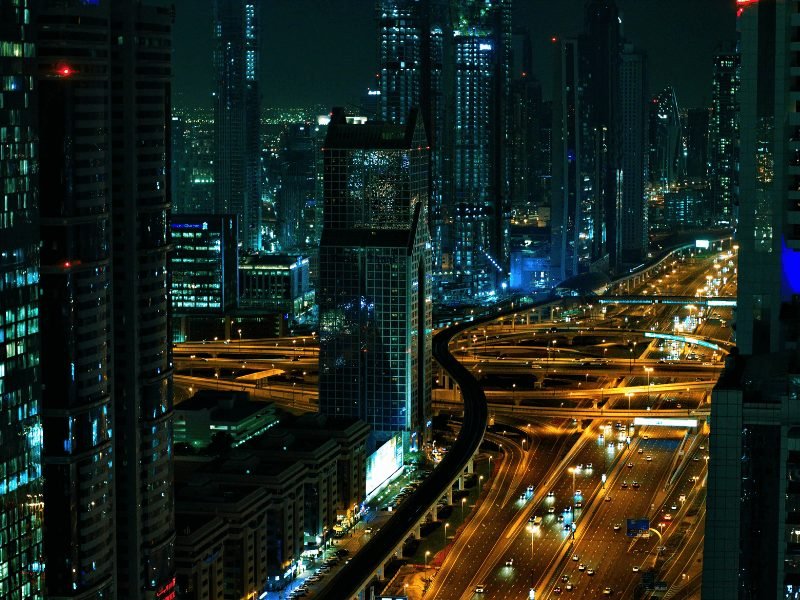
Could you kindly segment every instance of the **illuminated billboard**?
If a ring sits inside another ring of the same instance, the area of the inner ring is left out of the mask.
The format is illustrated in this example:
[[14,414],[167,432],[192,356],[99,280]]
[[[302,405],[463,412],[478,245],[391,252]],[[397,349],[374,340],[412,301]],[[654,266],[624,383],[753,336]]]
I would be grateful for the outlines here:
[[639,426],[662,426],[671,427],[692,428],[697,427],[698,423],[697,419],[662,418],[650,417],[636,417],[634,420],[634,425]]
[[695,243],[695,248],[707,249],[711,246],[709,240],[699,239],[697,239]]
[[693,344],[715,350],[719,350],[719,346],[711,342],[709,342],[696,338],[685,336],[648,331],[644,333],[644,337],[649,338],[662,339],[671,341],[675,341]]
[[403,444],[401,434],[397,433],[382,445],[372,454],[367,459],[367,467],[366,490],[368,498],[394,475],[403,465]]

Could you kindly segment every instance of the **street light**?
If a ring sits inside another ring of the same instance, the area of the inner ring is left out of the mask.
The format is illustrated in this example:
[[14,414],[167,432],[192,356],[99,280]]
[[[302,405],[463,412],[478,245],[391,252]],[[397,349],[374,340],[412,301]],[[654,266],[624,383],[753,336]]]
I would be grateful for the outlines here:
[[479,496],[481,493],[481,485],[484,478],[484,476],[482,475],[480,475],[478,480],[479,482]]
[[242,329],[240,328],[238,329],[239,341],[239,352],[241,355],[242,337]]
[[512,411],[515,404],[515,397],[516,383],[513,383],[512,386]]
[[466,497],[463,497],[461,500],[461,516],[463,522],[464,514],[464,506],[466,502]]
[[426,568],[428,564],[428,558],[431,552],[428,550],[426,550],[425,553],[425,564]]
[[446,522],[444,525],[444,542],[445,546],[447,542],[447,529],[449,526],[449,522]]

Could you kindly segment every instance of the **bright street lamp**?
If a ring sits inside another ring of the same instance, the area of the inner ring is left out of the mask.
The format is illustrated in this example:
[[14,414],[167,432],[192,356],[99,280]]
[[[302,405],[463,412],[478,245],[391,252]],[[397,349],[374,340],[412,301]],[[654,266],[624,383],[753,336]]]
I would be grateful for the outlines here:
[[427,567],[428,562],[428,558],[431,552],[428,550],[426,551],[425,552],[425,566]]
[[444,525],[444,542],[446,546],[447,540],[447,529],[449,526],[449,522],[446,522]]
[[464,506],[466,502],[466,498],[465,497],[461,499],[461,518],[463,522],[464,514]]

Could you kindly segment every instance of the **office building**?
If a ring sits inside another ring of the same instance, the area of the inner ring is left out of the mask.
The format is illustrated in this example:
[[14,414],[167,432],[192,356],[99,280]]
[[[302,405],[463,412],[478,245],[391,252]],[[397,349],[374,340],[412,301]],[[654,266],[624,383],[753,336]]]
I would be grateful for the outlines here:
[[[800,594],[800,545],[797,538],[800,491],[797,483],[800,416],[800,354],[800,194],[797,183],[800,173],[796,158],[800,151],[800,125],[796,103],[800,88],[792,74],[800,25],[795,18],[800,8],[798,0],[741,3],[738,21],[741,49],[741,87],[738,92],[740,145],[738,255],[738,303],[736,313],[737,352],[731,353],[712,397],[710,453],[702,596],[704,600],[797,598]],[[736,62],[730,59],[729,71]]]
[[214,161],[215,213],[237,215],[239,222],[239,239],[244,249],[261,250],[261,165],[259,64],[260,24],[256,0],[213,0],[215,46],[214,56],[216,90],[214,110],[216,156]]
[[111,154],[109,3],[41,6],[37,13],[39,102],[41,279],[40,323],[48,338],[41,350],[42,380],[42,413],[44,421],[44,544],[47,567],[47,595],[54,598],[115,598],[114,458],[112,448],[113,415],[112,336]]
[[175,214],[208,214],[215,212],[214,189],[214,162],[215,154],[213,117],[206,110],[177,110],[173,109],[171,136],[172,155],[171,160],[172,209]]
[[552,111],[553,122],[552,131],[557,133],[552,138],[551,243],[550,278],[554,285],[587,270],[595,258],[597,229],[601,219],[599,196],[593,188],[597,165],[595,137],[603,139],[604,131],[594,131],[591,127],[591,116],[587,82],[587,65],[582,53],[585,45],[578,39],[557,40],[556,65]]
[[310,285],[309,259],[301,256],[278,254],[263,254],[243,257],[239,264],[239,315],[273,313],[284,315],[292,322],[299,318],[312,308],[314,301],[314,292]]
[[626,43],[621,54],[620,79],[621,134],[618,141],[621,154],[621,167],[617,183],[619,199],[616,214],[616,269],[621,270],[640,265],[646,257],[649,245],[648,208],[645,193],[645,183],[647,176],[647,129],[648,121],[647,106],[646,59],[643,52]]
[[174,317],[183,317],[189,315],[220,315],[228,313],[236,307],[238,294],[238,246],[237,241],[238,229],[236,215],[185,215],[173,214],[170,221],[170,236],[172,248],[169,256],[171,309]]
[[663,210],[663,222],[671,229],[685,229],[698,228],[708,221],[707,205],[708,201],[708,189],[702,186],[684,186],[676,190],[664,193]]
[[702,182],[707,181],[708,175],[709,137],[709,110],[705,108],[696,108],[687,110],[685,135],[686,139],[686,176],[692,182]]
[[39,322],[39,250],[38,197],[36,173],[38,147],[35,115],[35,87],[36,51],[29,16],[30,2],[24,1],[3,5],[0,9],[0,98],[3,108],[0,113],[0,186],[4,191],[4,201],[0,208],[0,306],[0,334],[3,338],[3,351],[0,355],[0,383],[3,387],[3,419],[0,425],[0,488],[4,501],[0,540],[0,553],[4,567],[0,571],[0,595],[11,600],[43,599],[42,498],[42,429],[40,419],[40,396],[41,392]]
[[420,103],[421,83],[421,46],[423,33],[420,29],[420,3],[416,0],[379,0],[377,7],[378,14],[380,63],[379,68],[379,90],[380,116],[384,120],[401,124],[413,107],[418,107]]
[[734,48],[726,48],[714,57],[712,77],[712,101],[709,122],[709,173],[712,196],[712,216],[715,224],[722,225],[733,224],[735,220],[734,209],[737,203],[737,188],[739,124],[739,112],[737,96],[740,83],[740,56]]
[[418,111],[414,110],[403,124],[348,124],[341,109],[335,109],[325,140],[325,185],[322,241],[320,248],[320,282],[317,294],[320,323],[320,412],[333,417],[357,417],[372,426],[373,446],[402,431],[414,437],[424,434],[430,414],[431,382],[431,320],[430,239],[427,221],[428,181],[428,148]]
[[683,135],[680,114],[674,89],[668,86],[652,99],[649,112],[649,182],[654,186],[662,189],[680,181],[684,172],[684,158]]
[[315,212],[317,200],[316,191],[315,131],[309,122],[289,124],[282,133],[279,157],[280,185],[276,198],[277,233],[281,249],[284,252],[315,250],[318,236],[316,231]]
[[172,363],[169,327],[167,260],[169,199],[167,178],[169,149],[172,9],[135,2],[111,2],[111,16],[111,153],[113,324],[114,453],[117,554],[117,598],[166,598],[175,591],[173,549],[175,536],[172,461]]

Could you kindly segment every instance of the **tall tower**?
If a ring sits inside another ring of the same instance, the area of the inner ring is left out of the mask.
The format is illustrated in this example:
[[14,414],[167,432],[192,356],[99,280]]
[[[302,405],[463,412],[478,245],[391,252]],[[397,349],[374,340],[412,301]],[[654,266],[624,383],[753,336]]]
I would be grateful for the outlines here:
[[41,349],[44,431],[44,537],[48,596],[62,598],[113,598],[115,590],[115,529],[112,437],[113,425],[112,325],[111,266],[111,86],[109,2],[90,4],[79,2],[44,3],[36,13],[39,95],[41,275],[40,321],[48,340]]
[[0,3],[0,100],[0,184],[4,200],[0,207],[0,319],[0,387],[2,391],[3,407],[0,425],[0,493],[3,499],[3,519],[0,540],[0,593],[9,600],[40,600],[43,596],[43,574],[41,505],[42,497],[40,398],[41,392],[39,326],[39,250],[37,172],[38,143],[35,127],[35,49],[29,18],[30,2]]
[[616,270],[639,265],[646,256],[649,244],[648,229],[648,210],[645,188],[647,168],[647,128],[648,122],[646,84],[646,58],[643,52],[626,43],[623,49],[620,70],[620,132],[619,143],[621,168],[617,180],[617,191],[619,199],[617,206],[616,245]]
[[215,42],[214,61],[216,73],[215,119],[216,157],[214,162],[216,198],[215,210],[217,214],[236,214],[239,219],[239,237],[244,249],[261,249],[261,170],[259,64],[259,22],[256,0],[213,0]]
[[621,42],[620,25],[621,21],[615,0],[587,0],[585,6],[585,30],[581,40],[588,74],[586,99],[590,112],[590,127],[596,138],[593,190],[599,219],[596,228],[595,240],[600,245],[595,254],[608,255],[610,268],[615,269],[617,264],[617,234],[618,221],[617,212],[619,175],[621,158],[620,137],[621,133],[620,96],[620,62]]
[[172,365],[168,305],[167,267],[169,202],[169,142],[172,9],[147,5],[137,1],[111,1],[111,98],[113,298],[114,461],[115,465],[118,597],[132,599],[167,598],[175,585],[172,414]]
[[719,52],[714,58],[712,80],[712,101],[709,125],[709,157],[712,206],[711,211],[714,224],[734,224],[735,219],[738,162],[739,117],[737,97],[740,81],[740,55],[732,48]]
[[683,141],[680,113],[675,92],[672,87],[667,87],[654,97],[650,105],[649,120],[649,179],[652,184],[663,188],[678,181],[684,170]]
[[[712,397],[710,452],[702,596],[704,600],[767,598],[789,598],[796,595],[800,578],[800,556],[796,520],[800,497],[797,480],[800,469],[800,295],[800,172],[800,114],[797,107],[800,85],[793,74],[800,26],[795,18],[800,9],[799,0],[764,0],[739,4],[739,26],[741,55],[740,122],[739,220],[736,239],[739,246],[736,328],[737,352],[731,353]],[[725,64],[729,72],[736,69],[734,60]]]
[[709,110],[705,108],[694,108],[687,111],[686,138],[686,170],[687,178],[692,181],[706,181],[708,174],[708,143],[709,121]]
[[431,350],[432,320],[429,229],[427,223],[428,179],[428,149],[418,111],[413,110],[403,125],[381,123],[347,124],[340,108],[334,111],[325,142],[324,222],[320,250],[320,281],[318,291],[320,318],[320,411],[331,416],[359,417],[371,426],[373,443],[378,445],[400,431],[424,436],[431,413]]
[[380,65],[379,79],[380,101],[380,112],[382,119],[390,122],[401,123],[408,115],[411,109],[420,104],[421,82],[421,45],[424,32],[421,28],[422,23],[421,6],[419,0],[379,0],[377,8],[378,13]]

